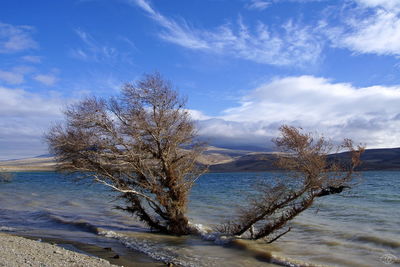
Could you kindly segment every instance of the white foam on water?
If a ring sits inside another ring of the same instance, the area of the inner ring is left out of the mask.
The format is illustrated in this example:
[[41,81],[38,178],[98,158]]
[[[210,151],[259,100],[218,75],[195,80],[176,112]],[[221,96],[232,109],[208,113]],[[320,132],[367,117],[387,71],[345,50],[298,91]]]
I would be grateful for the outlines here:
[[[193,229],[193,233],[198,234],[203,240],[207,241],[211,241],[218,245],[225,245],[229,244],[233,240],[241,237],[235,236],[228,236],[223,234],[219,232],[213,232],[211,228],[202,224],[195,224],[190,222],[189,225]],[[322,265],[319,265],[298,261],[285,257],[271,254],[271,263],[281,266],[290,267],[306,267],[310,266],[315,267],[326,266]]]
[[171,263],[175,265],[193,267],[197,266],[201,266],[201,259],[194,256],[190,259],[186,260],[182,259],[182,255],[176,253],[173,248],[162,247],[156,243],[146,240],[128,236],[112,231],[100,231],[99,234],[100,235],[118,240],[121,243],[128,248],[144,253],[152,258],[165,263]]
[[[210,255],[199,254],[198,252],[193,251],[189,248],[187,249],[170,245],[166,245],[161,242],[154,241],[144,238],[137,238],[133,236],[128,236],[122,233],[101,229],[99,231],[99,235],[106,237],[115,239],[128,248],[145,254],[156,260],[166,263],[171,263],[175,265],[192,267],[193,266],[230,266],[226,258],[220,258]],[[221,249],[225,245],[232,241],[236,237],[226,236],[216,232],[212,232],[212,229],[201,224],[190,224],[194,231],[200,236],[202,240],[212,242],[217,245],[221,245]],[[282,256],[273,255],[270,264],[275,264],[281,266],[292,267],[319,266],[321,265],[310,264],[293,260]],[[267,262],[259,262],[254,259],[248,259],[242,263],[251,261],[254,266],[262,266],[267,265],[269,266]],[[240,266],[242,265],[238,262],[233,266]],[[238,257],[237,260],[241,261]]]
[[220,232],[216,232],[212,230],[213,229],[209,227],[202,224],[199,224],[189,223],[189,225],[192,229],[192,233],[199,235],[202,239],[208,241],[212,241],[216,244],[221,245],[223,245],[227,244],[232,241],[233,238],[222,234]]

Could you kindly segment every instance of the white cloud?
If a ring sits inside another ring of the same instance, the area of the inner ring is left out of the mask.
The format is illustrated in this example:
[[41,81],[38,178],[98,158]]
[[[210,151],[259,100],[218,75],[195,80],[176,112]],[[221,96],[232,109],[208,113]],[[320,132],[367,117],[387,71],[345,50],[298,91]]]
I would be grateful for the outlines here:
[[318,131],[338,142],[345,137],[353,138],[356,142],[365,142],[370,147],[395,147],[400,146],[400,91],[400,85],[392,87],[376,86],[358,88],[346,83],[333,83],[326,79],[310,76],[300,76],[277,79],[262,85],[251,91],[244,97],[238,106],[225,110],[222,116],[217,119],[207,120],[200,122],[200,134],[211,140],[215,139],[217,143],[229,142],[233,144],[238,143],[250,145],[267,145],[272,137],[276,136],[278,127],[283,124],[287,124],[302,127],[309,131]]
[[27,55],[28,56],[24,56],[21,58],[25,61],[32,63],[40,63],[41,61],[41,57],[37,56]]
[[370,53],[396,55],[400,55],[400,19],[398,14],[379,8],[373,16],[358,21],[352,25],[353,31],[349,34],[344,35],[341,40],[341,45],[347,47],[352,50],[363,53]]
[[269,29],[268,25],[259,22],[255,29],[249,29],[240,16],[236,24],[225,24],[220,26],[213,30],[206,30],[193,27],[183,19],[178,22],[172,19],[166,17],[152,8],[150,4],[144,0],[130,0],[129,3],[135,4],[141,8],[155,21],[160,25],[163,29],[158,36],[164,40],[176,44],[189,49],[205,51],[205,52],[219,54],[227,54],[236,57],[264,64],[279,65],[295,65],[312,64],[317,61],[322,50],[323,45],[319,38],[313,34],[314,28],[296,24],[291,21],[289,21],[278,29]]
[[39,82],[45,85],[50,86],[54,85],[57,81],[58,80],[56,76],[53,74],[39,74],[35,76],[32,78]]
[[192,49],[210,49],[210,47],[206,40],[202,40],[201,33],[191,27],[184,21],[181,22],[181,24],[171,19],[167,18],[153,9],[147,1],[143,0],[128,0],[127,2],[138,6],[148,13],[149,16],[163,27],[164,31],[160,35],[161,38],[166,40],[180,45]]
[[46,147],[43,143],[42,135],[47,131],[52,122],[62,119],[61,109],[65,101],[58,97],[52,96],[45,97],[37,94],[28,92],[22,89],[12,89],[4,87],[0,87],[0,142],[0,159],[6,159],[30,156],[35,156],[42,153],[46,153]]
[[206,120],[212,118],[206,115],[202,112],[197,110],[190,109],[186,110],[188,111],[190,115],[193,120]]
[[0,23],[0,53],[11,53],[23,51],[25,50],[37,48],[38,44],[32,39],[33,28],[29,26],[15,26],[10,24]]
[[[164,40],[189,49],[222,55],[227,55],[264,64],[287,66],[292,65],[303,66],[315,63],[321,60],[321,54],[325,45],[330,42],[333,48],[345,48],[356,53],[400,56],[400,0],[353,0],[338,2],[328,6],[323,10],[320,22],[306,25],[295,23],[289,19],[286,23],[279,26],[271,26],[259,21],[257,26],[246,25],[240,17],[237,23],[227,23],[213,29],[204,29],[193,26],[183,19],[173,19],[165,16],[152,7],[151,2],[147,0],[125,0],[126,2],[137,5],[146,12],[150,18],[157,22],[162,29],[158,35]],[[262,9],[279,2],[293,2],[306,3],[326,0],[248,0],[244,7],[252,9]]]
[[0,70],[0,81],[2,81],[9,84],[20,84],[24,82],[24,76],[23,74],[19,72],[15,72],[7,71]]
[[396,56],[400,55],[400,1],[396,0],[353,0],[356,5],[345,5],[345,8],[341,10],[342,14],[340,18],[341,22],[333,27],[332,23],[325,21],[325,25],[321,28],[326,36],[332,41],[333,46],[346,48],[357,53],[365,53],[381,55],[392,55]]
[[400,1],[396,0],[354,0],[358,3],[366,7],[383,7],[387,9],[395,9],[400,8]]
[[30,73],[34,71],[35,69],[29,66],[19,65],[21,66],[16,66],[12,68],[9,70],[0,70],[0,85],[3,83],[13,85],[17,85],[21,84],[25,82],[25,76]]
[[262,121],[257,122],[235,121],[231,121],[220,118],[213,118],[209,119],[197,121],[199,130],[199,136],[210,144],[216,146],[236,148],[241,147],[254,148],[258,147],[259,148],[271,148],[271,138],[276,136],[278,126]]
[[248,2],[245,7],[248,9],[253,10],[263,10],[267,8],[271,3],[266,1],[260,0],[251,0],[249,4]]
[[61,114],[60,107],[61,99],[55,96],[46,98],[38,94],[32,93],[22,89],[13,89],[4,87],[0,87],[0,95],[2,96],[0,99],[0,114],[3,116],[15,116],[26,115],[26,117],[39,116],[47,114],[48,115],[52,114],[57,115]]

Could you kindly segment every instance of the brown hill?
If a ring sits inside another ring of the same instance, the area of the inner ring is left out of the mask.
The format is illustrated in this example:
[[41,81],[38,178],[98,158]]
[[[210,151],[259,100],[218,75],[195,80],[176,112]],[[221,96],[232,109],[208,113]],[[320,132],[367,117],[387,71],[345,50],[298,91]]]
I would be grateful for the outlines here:
[[[276,170],[273,164],[277,154],[276,152],[256,152],[245,150],[236,150],[213,147],[209,146],[206,150],[204,154],[199,161],[200,164],[209,165],[209,172],[255,172]],[[359,170],[400,170],[400,148],[391,148],[389,149],[368,149],[362,156],[362,164]],[[0,161],[0,169],[11,171],[54,171],[55,167],[54,159],[49,155],[44,157],[40,157],[16,160]],[[331,155],[332,158],[345,157],[346,153]]]

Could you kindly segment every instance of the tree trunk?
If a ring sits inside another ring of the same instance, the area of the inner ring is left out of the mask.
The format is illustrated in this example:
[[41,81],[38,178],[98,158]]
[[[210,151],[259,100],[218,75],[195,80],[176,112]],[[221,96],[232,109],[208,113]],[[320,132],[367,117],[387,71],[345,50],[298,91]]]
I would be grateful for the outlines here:
[[189,222],[187,218],[183,213],[178,211],[179,212],[176,212],[174,216],[170,218],[169,222],[167,227],[169,232],[176,235],[185,235],[190,234]]

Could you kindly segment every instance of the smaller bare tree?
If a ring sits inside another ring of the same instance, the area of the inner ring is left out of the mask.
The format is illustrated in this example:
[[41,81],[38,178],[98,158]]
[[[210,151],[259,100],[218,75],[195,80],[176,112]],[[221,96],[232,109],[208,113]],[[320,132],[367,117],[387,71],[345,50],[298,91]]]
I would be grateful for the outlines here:
[[205,171],[197,165],[197,160],[202,151],[202,146],[194,140],[196,132],[188,112],[185,108],[185,102],[173,89],[171,84],[156,73],[145,77],[137,82],[125,85],[119,98],[109,100],[90,98],[69,107],[66,111],[66,124],[53,127],[47,135],[48,144],[58,163],[58,170],[83,173],[93,177],[94,181],[101,183],[120,193],[121,197],[126,200],[126,206],[118,207],[131,213],[147,224],[153,229],[164,232],[181,235],[190,233],[186,212],[188,201],[188,194],[194,182]]
[[[258,191],[250,201],[248,206],[239,210],[238,218],[222,225],[219,229],[224,232],[237,236],[244,236],[251,239],[266,238],[268,242],[273,242],[283,235],[290,231],[290,229],[277,233],[290,221],[302,212],[311,207],[315,199],[319,197],[340,193],[346,188],[351,187],[355,169],[360,163],[360,157],[365,149],[362,145],[355,148],[351,140],[345,139],[341,145],[336,147],[323,137],[314,138],[312,134],[302,133],[300,129],[285,125],[280,128],[281,136],[273,141],[283,153],[279,155],[276,164],[283,172],[279,178],[264,182],[258,186]],[[348,159],[341,157],[330,157],[331,153],[339,150],[347,150]]]

